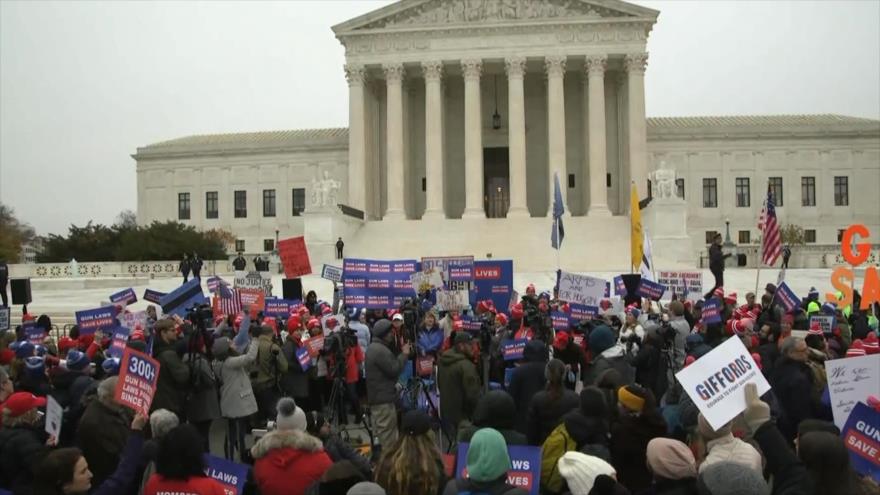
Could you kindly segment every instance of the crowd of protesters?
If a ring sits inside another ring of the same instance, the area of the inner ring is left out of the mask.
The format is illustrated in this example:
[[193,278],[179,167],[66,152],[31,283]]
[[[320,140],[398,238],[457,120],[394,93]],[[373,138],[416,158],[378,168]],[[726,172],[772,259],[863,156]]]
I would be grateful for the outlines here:
[[[126,346],[151,354],[161,365],[150,417],[132,412],[114,399],[120,360],[109,357],[110,336],[71,329],[64,337],[31,344],[20,328],[0,336],[0,489],[23,494],[224,494],[222,486],[205,473],[204,454],[210,450],[211,431],[222,428],[225,441],[215,454],[253,466],[245,492],[267,495],[334,494],[526,494],[524,488],[509,483],[510,445],[541,446],[540,493],[581,495],[878,494],[876,483],[855,473],[838,429],[833,424],[824,364],[827,360],[879,353],[876,307],[861,311],[858,296],[851,307],[820,302],[816,289],[793,311],[785,311],[775,298],[776,287],[768,283],[763,295],[746,294],[743,300],[717,286],[709,297],[721,302],[722,323],[704,324],[701,313],[705,301],[673,300],[667,304],[640,299],[617,311],[611,301],[603,301],[598,315],[561,329],[550,325],[551,311],[569,312],[569,304],[529,285],[522,300],[502,309],[482,300],[470,311],[438,311],[429,303],[414,303],[400,310],[367,310],[319,301],[314,291],[285,318],[268,317],[251,308],[205,322],[197,315],[160,317],[152,307],[145,327],[132,330]],[[746,389],[747,410],[719,429],[712,428],[676,380],[675,373],[699,360],[727,339],[741,339],[773,388],[761,397],[751,384]],[[370,432],[372,450],[365,455],[340,436],[339,427],[349,422]],[[42,415],[50,395],[64,410],[60,439],[46,435]],[[459,442],[467,442],[466,473],[452,472],[447,462]],[[835,315],[836,326],[830,334],[808,326],[810,314]],[[514,339],[527,339],[521,359],[505,360],[502,343]],[[35,324],[51,330],[51,321],[44,314]],[[466,329],[464,322],[480,321],[481,331]],[[320,337],[325,343],[319,351],[309,346]],[[806,330],[806,338],[792,335],[793,330]]]

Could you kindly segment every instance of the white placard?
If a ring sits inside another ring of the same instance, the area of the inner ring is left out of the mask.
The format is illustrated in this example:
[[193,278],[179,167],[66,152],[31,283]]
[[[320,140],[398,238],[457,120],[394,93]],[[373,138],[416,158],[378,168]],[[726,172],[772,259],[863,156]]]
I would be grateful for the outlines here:
[[835,426],[843,430],[851,411],[857,402],[866,402],[869,395],[880,397],[880,354],[864,356],[844,358],[826,361],[825,365]]
[[702,272],[698,271],[659,271],[657,274],[657,282],[668,287],[665,295],[670,297],[674,293],[685,298],[693,293],[702,296],[703,287],[702,276]]
[[606,280],[585,275],[580,275],[562,271],[560,273],[558,298],[566,302],[592,306],[599,306],[599,304],[604,297]]
[[10,308],[6,307],[0,307],[0,332],[5,331],[10,329],[10,318],[11,312]]
[[255,289],[262,290],[268,298],[272,293],[271,275],[269,272],[255,271],[248,272],[242,271],[236,271],[234,278],[234,287],[242,289]]
[[440,310],[447,311],[461,311],[469,305],[468,291],[464,290],[438,290],[436,293],[437,304]]
[[137,311],[139,312],[122,313],[117,316],[121,326],[128,328],[129,330],[134,331],[139,327],[141,331],[146,331],[148,318],[146,311]]
[[341,282],[343,272],[342,268],[337,267],[330,265],[323,265],[321,277],[323,278],[337,283]]
[[748,383],[756,383],[759,395],[766,393],[771,387],[739,338],[730,338],[716,348],[676,374],[676,378],[711,426],[717,431],[746,408],[744,386]]
[[57,401],[51,396],[47,396],[45,423],[45,431],[49,434],[54,436],[57,441],[60,437],[60,433],[62,422],[63,409]]
[[443,289],[443,280],[439,271],[432,270],[429,272],[416,272],[410,275],[410,281],[414,291],[417,293],[421,293],[431,289]]

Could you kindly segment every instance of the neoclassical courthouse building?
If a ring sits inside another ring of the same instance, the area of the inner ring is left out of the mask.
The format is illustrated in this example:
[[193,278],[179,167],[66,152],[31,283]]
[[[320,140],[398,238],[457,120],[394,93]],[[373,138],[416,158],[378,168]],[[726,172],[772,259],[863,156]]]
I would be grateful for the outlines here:
[[648,38],[660,12],[618,0],[403,0],[331,28],[345,48],[344,76],[348,81],[349,127],[182,137],[137,148],[138,221],[176,219],[201,229],[222,228],[237,236],[236,249],[251,253],[273,251],[276,239],[305,234],[313,259],[326,259],[337,237],[342,236],[351,256],[385,258],[470,254],[514,259],[519,269],[555,269],[555,253],[548,248],[554,176],[559,176],[566,212],[562,265],[575,269],[628,268],[630,183],[636,184],[641,200],[652,194],[651,179],[657,169],[673,169],[676,201],[652,201],[643,212],[650,232],[684,247],[684,252],[669,256],[655,250],[655,257],[670,264],[697,264],[710,232],[729,230],[732,241],[753,254],[760,234],[755,224],[769,185],[777,201],[780,223],[801,225],[816,255],[802,264],[821,266],[823,251],[833,251],[839,231],[853,222],[863,223],[880,236],[880,121],[836,115],[646,117],[644,75],[649,65]]

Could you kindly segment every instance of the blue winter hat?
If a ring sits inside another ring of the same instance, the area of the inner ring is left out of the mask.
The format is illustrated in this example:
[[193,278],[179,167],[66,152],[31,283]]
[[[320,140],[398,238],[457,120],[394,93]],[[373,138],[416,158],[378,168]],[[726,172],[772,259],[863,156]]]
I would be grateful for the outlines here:
[[86,369],[89,364],[89,360],[86,354],[78,350],[73,349],[68,352],[67,357],[67,369],[74,371],[82,371]]
[[592,330],[589,337],[589,346],[593,356],[597,356],[614,345],[615,339],[613,332],[607,325],[601,325]]
[[34,345],[27,341],[21,341],[15,351],[17,358],[24,359],[30,357],[34,355],[35,347]]
[[815,287],[811,287],[808,292],[808,297],[812,299],[814,298],[818,298],[819,296],[819,292]]
[[48,353],[48,349],[45,346],[38,344],[34,346],[35,355],[40,356],[44,356]]
[[835,315],[837,309],[835,305],[833,303],[827,302],[823,304],[821,308],[821,312],[826,315],[831,315],[831,316]]
[[38,376],[44,374],[45,370],[45,362],[43,357],[36,356],[32,356],[25,359],[25,372],[33,376]]
[[107,375],[115,376],[118,375],[120,366],[120,360],[117,358],[111,357],[106,359],[102,363],[102,368]]

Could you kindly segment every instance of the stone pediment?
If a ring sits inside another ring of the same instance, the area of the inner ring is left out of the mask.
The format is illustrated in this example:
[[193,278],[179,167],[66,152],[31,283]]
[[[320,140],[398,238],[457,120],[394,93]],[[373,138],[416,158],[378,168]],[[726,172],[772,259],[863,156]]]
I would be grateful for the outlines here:
[[619,0],[404,0],[338,25],[332,29],[338,34],[365,31],[402,28],[437,27],[452,25],[468,25],[566,20],[592,20],[656,19],[659,12]]

